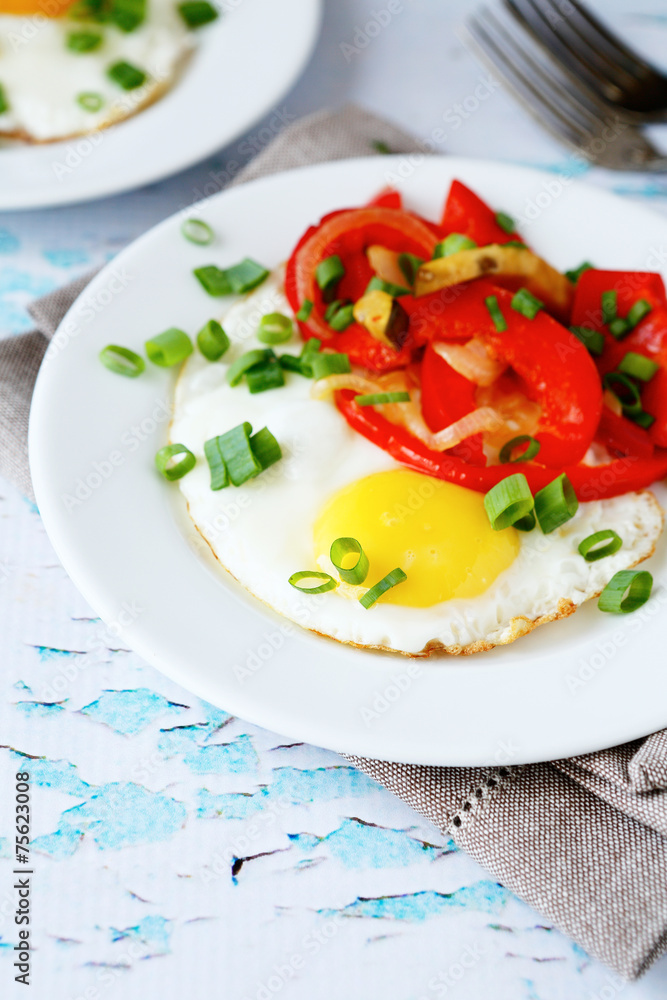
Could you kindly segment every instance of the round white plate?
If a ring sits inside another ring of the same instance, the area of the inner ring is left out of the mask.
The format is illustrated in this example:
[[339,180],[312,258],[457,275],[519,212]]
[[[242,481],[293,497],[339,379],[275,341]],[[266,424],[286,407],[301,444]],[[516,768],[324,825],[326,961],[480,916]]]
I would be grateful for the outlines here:
[[[215,246],[201,249],[183,241],[177,217],[167,220],[126,249],[96,277],[66,317],[42,367],[34,394],[30,433],[31,468],[38,502],[49,536],[72,579],[104,620],[117,626],[126,643],[176,681],[232,713],[290,737],[357,754],[414,763],[462,765],[527,762],[579,754],[643,735],[667,725],[667,672],[664,667],[666,547],[663,539],[649,565],[656,579],[655,595],[647,607],[628,617],[603,615],[592,602],[571,618],[541,628],[512,645],[471,657],[417,660],[356,650],[296,629],[242,591],[214,561],[188,520],[179,489],[156,475],[153,456],[166,439],[174,375],[151,366],[139,380],[113,377],[96,358],[104,344],[119,342],[141,351],[145,338],[174,324],[193,333],[225,304],[206,295],[191,274],[192,268],[214,261],[226,267],[246,255],[273,266],[285,258],[304,229],[328,210],[363,203],[394,176],[411,208],[437,218],[451,179],[460,177],[493,204],[527,220],[520,228],[532,245],[562,269],[588,258],[601,267],[657,269],[656,255],[667,252],[667,221],[595,188],[527,169],[473,160],[395,156],[344,161],[269,177],[215,196],[197,209],[219,234]],[[233,497],[224,497],[233,522]],[[280,512],[276,511],[276,537],[279,545]]]
[[197,34],[197,46],[179,81],[159,101],[132,117],[93,136],[42,145],[0,147],[0,210],[47,207],[103,197],[151,183],[191,166],[237,138],[272,109],[277,117],[269,121],[270,134],[256,137],[260,148],[288,122],[281,117],[280,100],[301,74],[316,42],[321,18],[322,0],[221,0],[222,16]]

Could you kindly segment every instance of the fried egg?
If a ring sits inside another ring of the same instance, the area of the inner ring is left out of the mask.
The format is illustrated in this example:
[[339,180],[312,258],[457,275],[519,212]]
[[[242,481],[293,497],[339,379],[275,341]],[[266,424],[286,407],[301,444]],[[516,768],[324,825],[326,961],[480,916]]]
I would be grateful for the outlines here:
[[[147,0],[145,20],[133,30],[126,32],[112,24],[75,20],[66,9],[73,4],[59,0],[8,0],[0,6],[0,136],[34,142],[48,142],[96,131],[130,116],[155,100],[172,84],[193,45],[193,37],[177,10],[176,0]],[[144,83],[127,90],[108,76],[109,68],[123,62],[145,74]],[[84,34],[98,39],[88,51],[72,51],[67,40],[74,34]]]
[[[311,398],[312,381],[286,370],[284,387],[252,395],[244,383],[231,389],[225,378],[228,365],[250,348],[261,347],[254,334],[262,314],[278,311],[292,316],[282,290],[280,273],[275,273],[262,287],[232,307],[222,321],[232,344],[220,362],[209,363],[196,352],[186,362],[177,387],[170,439],[187,445],[197,457],[195,469],[179,481],[193,522],[224,568],[261,601],[306,628],[345,643],[416,655],[443,649],[450,653],[476,652],[512,641],[540,624],[569,615],[586,600],[598,594],[615,573],[649,557],[662,528],[662,511],[650,491],[581,504],[574,518],[552,533],[491,530],[481,494],[404,468],[381,449],[352,430],[331,401]],[[212,492],[203,442],[245,421],[257,431],[266,425],[281,444],[283,459],[244,485]],[[362,587],[342,583],[333,591],[317,595],[300,594],[287,581],[296,570],[318,570],[339,577],[329,558],[330,543],[342,535],[357,538],[369,558],[370,570]],[[609,527],[619,532],[624,546],[612,556],[589,564],[576,549],[586,536]],[[359,602],[358,597],[397,566],[408,576],[367,610]],[[302,345],[296,335],[278,350],[299,354]]]

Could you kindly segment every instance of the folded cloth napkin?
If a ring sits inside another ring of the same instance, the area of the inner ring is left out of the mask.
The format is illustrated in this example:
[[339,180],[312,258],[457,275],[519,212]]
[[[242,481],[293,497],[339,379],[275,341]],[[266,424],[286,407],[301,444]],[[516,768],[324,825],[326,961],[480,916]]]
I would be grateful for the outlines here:
[[[539,910],[590,953],[627,978],[638,978],[667,947],[667,730],[622,746],[572,759],[525,766],[476,768],[425,767],[346,757],[429,819],[511,890]],[[34,304],[31,311],[39,330],[0,342],[0,471],[31,497],[32,493],[27,461],[27,428],[30,399],[43,353],[61,318],[90,278],[90,274]],[[418,145],[414,138],[358,108],[350,107],[338,112],[320,112],[289,126],[236,178],[235,183],[301,165],[373,152],[378,140],[396,152],[414,152]]]

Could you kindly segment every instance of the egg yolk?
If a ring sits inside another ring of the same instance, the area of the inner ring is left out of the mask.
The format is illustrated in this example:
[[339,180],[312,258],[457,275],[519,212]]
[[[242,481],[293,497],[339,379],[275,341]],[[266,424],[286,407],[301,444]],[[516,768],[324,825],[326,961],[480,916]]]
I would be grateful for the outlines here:
[[71,6],[74,0],[0,0],[0,15],[4,14],[21,15],[34,15],[38,14],[50,17],[56,17],[63,13],[67,8]]
[[381,602],[413,607],[429,607],[452,598],[468,598],[483,593],[514,560],[520,549],[519,535],[513,527],[497,532],[492,529],[484,507],[483,494],[406,469],[398,469],[372,475],[343,488],[329,500],[315,523],[314,534],[315,556],[319,565],[338,578],[329,561],[330,544],[338,537],[351,536],[358,540],[368,557],[370,568],[364,587],[370,587],[396,567],[402,567],[408,579],[383,595]]

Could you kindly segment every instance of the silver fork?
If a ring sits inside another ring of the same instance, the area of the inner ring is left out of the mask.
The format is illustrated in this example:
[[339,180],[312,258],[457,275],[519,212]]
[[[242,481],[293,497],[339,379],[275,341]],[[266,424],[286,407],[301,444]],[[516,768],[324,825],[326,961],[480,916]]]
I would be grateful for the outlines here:
[[667,171],[667,156],[658,151],[640,130],[612,108],[570,77],[511,16],[483,8],[472,16],[461,30],[462,39],[488,64],[534,117],[555,136],[576,150],[579,155],[588,161],[607,168],[631,171]]

